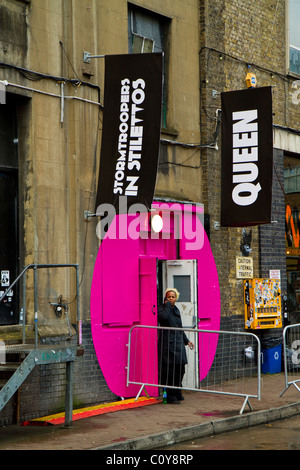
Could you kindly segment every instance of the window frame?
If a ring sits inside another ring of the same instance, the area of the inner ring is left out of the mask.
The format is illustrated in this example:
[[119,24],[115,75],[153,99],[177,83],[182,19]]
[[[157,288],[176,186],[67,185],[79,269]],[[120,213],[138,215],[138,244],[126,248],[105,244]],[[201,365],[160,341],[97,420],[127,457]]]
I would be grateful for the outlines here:
[[[153,52],[155,47],[155,40],[151,38],[146,37],[134,32],[132,32],[133,39],[134,38],[136,37],[142,39],[142,47],[140,53],[146,53],[148,52],[144,52],[145,42],[147,41],[151,41],[152,43],[152,51],[150,52]],[[134,42],[132,45],[132,46],[134,50]]]
[[164,42],[162,51],[164,56],[163,67],[163,87],[162,108],[161,125],[163,129],[167,129],[167,118],[168,96],[168,68],[169,46],[169,35],[171,20],[172,19],[159,13],[153,10],[146,9],[135,4],[128,1],[127,9],[128,7],[128,53],[132,53],[129,49],[129,28],[131,36],[135,35],[147,40],[151,40],[154,42],[153,51],[155,46],[155,39],[140,34],[135,31],[133,25],[133,15],[134,11],[139,12],[145,15],[153,18],[157,18],[159,25],[164,27]]
[[293,49],[295,49],[299,50],[299,72],[297,72],[291,69],[291,56],[290,49],[291,51],[290,32],[290,7],[291,1],[289,0],[286,3],[286,65],[287,73],[292,76],[297,77],[295,78],[300,77],[300,43],[299,46],[294,46]]

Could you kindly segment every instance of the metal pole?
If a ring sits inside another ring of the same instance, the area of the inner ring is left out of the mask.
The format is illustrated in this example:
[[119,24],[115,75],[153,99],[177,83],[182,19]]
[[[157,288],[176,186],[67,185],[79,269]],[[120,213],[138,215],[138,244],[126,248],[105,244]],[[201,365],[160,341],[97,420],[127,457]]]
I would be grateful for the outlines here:
[[286,326],[283,330],[283,357],[284,367],[285,385],[286,388],[285,391],[288,387],[288,376],[287,371],[287,357],[286,350],[287,352],[286,336],[286,332],[289,326]]
[[79,284],[80,284],[79,277],[79,265],[76,265],[76,285],[77,305],[77,325],[78,345],[81,345],[82,341],[82,333],[81,329],[82,327],[81,323],[80,306],[80,296],[79,289],[80,291]]
[[62,82],[61,85],[61,120],[60,118],[61,125],[63,124],[64,120],[64,82]]
[[22,340],[24,345],[26,341],[26,277],[24,273],[23,280],[23,340]]
[[69,361],[67,362],[66,363],[66,386],[65,407],[65,426],[67,427],[72,425],[73,405],[73,383],[74,365],[74,361]]
[[38,311],[37,304],[37,267],[38,266],[34,265],[34,308],[35,316],[34,320],[35,326],[35,348],[39,347],[38,346],[38,314],[37,309]]

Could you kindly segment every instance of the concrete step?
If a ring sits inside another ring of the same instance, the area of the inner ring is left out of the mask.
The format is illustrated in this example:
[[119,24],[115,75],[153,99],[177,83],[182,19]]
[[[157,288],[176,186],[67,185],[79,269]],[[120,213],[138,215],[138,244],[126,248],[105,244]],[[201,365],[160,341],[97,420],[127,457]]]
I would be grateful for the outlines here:
[[4,364],[0,364],[0,373],[3,372],[13,372],[17,370],[21,363],[19,362],[7,362]]
[[[0,325],[0,341],[3,341],[5,345],[21,343],[23,339],[23,325]],[[33,341],[34,341],[34,326],[32,325],[27,325],[25,331],[26,342]]]

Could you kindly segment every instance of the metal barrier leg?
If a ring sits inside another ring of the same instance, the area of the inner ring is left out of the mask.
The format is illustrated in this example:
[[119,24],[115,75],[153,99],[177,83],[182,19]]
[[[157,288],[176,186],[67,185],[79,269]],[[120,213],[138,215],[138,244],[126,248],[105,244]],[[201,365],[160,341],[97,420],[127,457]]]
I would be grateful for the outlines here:
[[148,399],[150,397],[146,389],[144,384],[143,384],[138,393],[135,399],[136,402],[140,396],[140,394],[142,393],[143,389],[146,394]]
[[300,393],[300,388],[298,386],[295,382],[292,382],[288,384],[288,385],[283,391],[280,395],[280,397],[283,396],[284,393],[288,390],[291,385],[295,386],[295,387]]
[[293,384],[298,391],[300,391],[300,389],[296,383],[294,382]]
[[282,397],[287,390],[288,390],[291,384],[288,384],[285,388],[280,394],[280,397]]
[[251,411],[253,411],[253,409],[251,405],[249,400],[249,396],[246,396],[242,407],[240,411],[240,414],[242,414],[245,408],[245,407],[247,403]]

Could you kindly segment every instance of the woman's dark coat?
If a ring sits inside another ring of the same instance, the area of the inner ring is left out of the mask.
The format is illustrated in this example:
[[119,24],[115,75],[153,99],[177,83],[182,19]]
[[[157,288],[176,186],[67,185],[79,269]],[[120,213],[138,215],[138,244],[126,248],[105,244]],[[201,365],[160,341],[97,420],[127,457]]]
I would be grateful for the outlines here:
[[[158,352],[163,361],[168,363],[187,364],[187,357],[185,347],[189,342],[189,340],[184,332],[185,331],[165,330],[159,330],[159,347]],[[158,307],[158,318],[160,326],[165,327],[169,327],[182,328],[182,323],[179,309],[175,306],[173,308],[168,300],[165,304]]]

